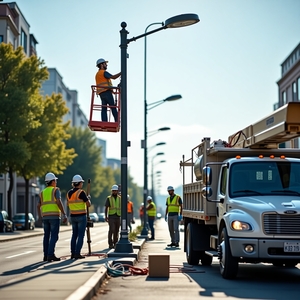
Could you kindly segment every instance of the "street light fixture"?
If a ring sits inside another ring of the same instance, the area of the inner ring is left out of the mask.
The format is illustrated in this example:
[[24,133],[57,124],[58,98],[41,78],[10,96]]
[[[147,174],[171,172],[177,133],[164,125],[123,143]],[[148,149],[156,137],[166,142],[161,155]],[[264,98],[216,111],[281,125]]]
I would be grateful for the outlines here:
[[[184,14],[172,17],[166,20],[164,25],[156,29],[127,40],[128,32],[126,29],[127,25],[125,21],[121,23],[120,38],[121,62],[121,72],[122,76],[121,85],[121,157],[121,195],[128,195],[128,184],[127,180],[128,174],[128,153],[127,148],[129,145],[127,138],[127,56],[128,58],[127,52],[128,44],[131,42],[164,29],[171,28],[185,27],[199,22],[200,20],[197,14]],[[133,247],[128,238],[127,213],[127,201],[121,201],[121,229],[120,238],[115,248],[115,252],[129,253],[133,253]],[[147,192],[144,188],[144,206],[146,206],[146,194]],[[147,146],[145,140],[145,150]]]
[[166,98],[165,99],[154,102],[147,105],[147,111],[148,111],[166,102],[168,102],[178,100],[182,98],[183,97],[179,94],[175,95],[173,95]]

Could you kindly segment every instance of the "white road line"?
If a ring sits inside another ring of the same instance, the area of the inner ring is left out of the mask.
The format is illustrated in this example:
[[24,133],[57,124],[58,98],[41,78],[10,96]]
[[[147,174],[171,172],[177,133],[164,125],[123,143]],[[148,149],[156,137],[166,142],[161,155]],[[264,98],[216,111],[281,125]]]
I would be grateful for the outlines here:
[[24,255],[35,252],[37,251],[27,251],[25,252],[11,256],[5,257],[8,258],[12,258]]

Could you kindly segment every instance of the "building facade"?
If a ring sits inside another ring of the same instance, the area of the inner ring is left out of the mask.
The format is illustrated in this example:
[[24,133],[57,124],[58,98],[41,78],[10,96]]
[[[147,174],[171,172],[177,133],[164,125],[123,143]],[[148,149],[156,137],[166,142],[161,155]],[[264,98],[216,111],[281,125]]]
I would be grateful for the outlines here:
[[[291,53],[286,58],[281,65],[281,78],[277,81],[278,89],[278,102],[276,106],[278,108],[290,102],[296,102],[300,101],[300,42]],[[297,138],[292,141],[285,143],[285,147],[299,148],[299,138]]]

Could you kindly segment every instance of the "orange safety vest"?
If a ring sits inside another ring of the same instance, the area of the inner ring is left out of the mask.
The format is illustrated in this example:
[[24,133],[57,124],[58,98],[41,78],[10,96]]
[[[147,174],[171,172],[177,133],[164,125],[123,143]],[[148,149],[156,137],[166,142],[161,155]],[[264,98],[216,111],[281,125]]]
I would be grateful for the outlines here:
[[139,210],[140,212],[140,216],[143,216],[144,214],[144,206],[141,206]]
[[133,203],[130,201],[128,201],[127,204],[127,212],[129,213],[133,213]]
[[79,198],[79,196],[82,191],[82,189],[79,189],[71,195],[71,198],[67,193],[67,198],[68,204],[71,214],[82,214],[86,213],[86,204],[83,200]]
[[105,70],[99,70],[96,75],[95,77],[96,83],[97,86],[101,86],[101,88],[97,88],[97,94],[99,94],[109,89],[106,88],[102,88],[104,87],[108,87],[112,86],[112,83],[110,79],[105,78],[104,74]]

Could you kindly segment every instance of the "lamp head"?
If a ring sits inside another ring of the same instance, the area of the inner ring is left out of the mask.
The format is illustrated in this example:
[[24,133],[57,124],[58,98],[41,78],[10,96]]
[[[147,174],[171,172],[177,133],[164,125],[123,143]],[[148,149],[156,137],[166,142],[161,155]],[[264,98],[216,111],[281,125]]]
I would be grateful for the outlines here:
[[192,25],[199,22],[200,20],[197,14],[184,14],[176,16],[170,18],[165,21],[165,28],[178,28]]

